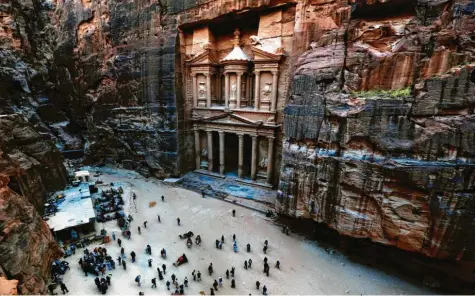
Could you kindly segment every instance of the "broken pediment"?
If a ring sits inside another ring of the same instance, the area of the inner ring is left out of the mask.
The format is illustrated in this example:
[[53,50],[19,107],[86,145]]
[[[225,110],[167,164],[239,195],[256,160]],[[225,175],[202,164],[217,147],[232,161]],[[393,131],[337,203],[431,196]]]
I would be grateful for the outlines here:
[[193,57],[187,60],[187,64],[191,66],[200,65],[216,65],[219,63],[216,55],[212,49],[204,49],[203,51],[197,54]]
[[253,61],[256,62],[279,62],[282,56],[282,51],[277,51],[280,53],[278,54],[269,52],[264,50],[257,47],[251,47],[251,49],[254,55],[254,57]]

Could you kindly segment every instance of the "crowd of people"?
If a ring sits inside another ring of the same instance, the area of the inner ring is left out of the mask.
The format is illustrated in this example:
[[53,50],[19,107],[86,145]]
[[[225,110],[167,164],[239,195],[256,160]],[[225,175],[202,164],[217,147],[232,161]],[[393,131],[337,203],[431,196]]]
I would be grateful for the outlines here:
[[[109,286],[111,285],[111,278],[112,274],[106,274],[107,271],[115,269],[115,261],[108,253],[106,248],[98,247],[92,250],[84,249],[84,255],[80,258],[78,263],[86,276],[92,273],[95,277],[94,281],[97,288],[102,294],[106,294]],[[157,267],[157,276],[150,279],[151,288],[156,289],[158,284],[157,280],[163,282],[168,291],[173,291],[171,295],[185,295],[185,290],[189,285],[188,277],[184,277],[181,281],[173,272],[170,276],[170,278],[166,278],[166,264]],[[113,243],[117,243],[120,249],[120,253],[116,260],[121,267],[121,264],[125,272],[127,269],[127,258],[121,239],[116,237],[114,233],[112,235]],[[124,217],[118,221],[121,226],[123,236],[129,239],[131,238],[131,233],[129,227],[132,217],[129,215],[128,219]],[[224,272],[223,276],[228,280],[230,288],[236,288],[237,283],[235,280],[236,270],[233,266]],[[210,288],[210,295],[214,295],[224,285],[222,276],[218,276],[218,278],[214,278]],[[177,267],[188,262],[187,254],[183,254],[172,264]],[[202,275],[200,271],[193,270],[191,274],[192,281],[202,282]],[[191,247],[193,233],[189,231],[179,237],[187,240],[187,245]],[[270,272],[270,268],[267,257],[265,255],[263,265],[263,273],[269,276]],[[223,235],[214,242],[217,249],[222,249],[225,242],[225,236]],[[256,287],[263,295],[267,295],[267,287],[256,280]],[[238,244],[236,235],[233,233],[232,237],[233,252],[238,253]],[[213,278],[215,273],[213,262],[208,265],[208,275]],[[244,270],[252,269],[252,259],[244,260]],[[137,284],[137,286],[142,287],[143,281],[141,274],[135,276],[134,280]],[[146,256],[152,256],[152,247],[146,244],[145,251]],[[263,253],[266,254],[269,250],[269,245],[268,240],[265,240],[263,246]],[[131,250],[130,255],[131,264],[136,262],[137,254]],[[166,251],[163,247],[159,253],[164,260],[166,257]],[[195,240],[196,245],[201,245],[201,238],[198,234]],[[147,261],[149,267],[153,267],[153,261],[151,257]],[[246,251],[251,253],[251,246],[248,242],[246,246]],[[280,269],[280,261],[278,260],[275,265],[276,269]],[[176,218],[177,224],[180,227],[180,218]],[[234,209],[231,214],[236,218],[236,212]],[[141,235],[141,228],[138,226],[137,232]],[[147,220],[142,225],[147,229]],[[161,223],[161,218],[158,214],[158,223]],[[144,291],[140,291],[140,295],[144,295]],[[202,290],[200,294],[206,294]],[[164,202],[164,195],[161,200]]]

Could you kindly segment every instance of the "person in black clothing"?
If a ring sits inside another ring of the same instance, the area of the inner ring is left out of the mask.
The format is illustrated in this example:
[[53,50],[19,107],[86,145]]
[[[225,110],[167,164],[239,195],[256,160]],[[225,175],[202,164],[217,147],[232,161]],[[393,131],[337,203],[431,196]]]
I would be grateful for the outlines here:
[[117,259],[119,265],[123,264],[122,263],[122,258],[119,256]]
[[162,194],[161,199],[163,203],[164,201],[164,196]]
[[233,218],[234,217],[235,217],[236,212],[234,208],[232,211]]
[[126,270],[126,261],[123,260],[122,263],[123,269]]
[[60,287],[64,295],[65,294],[69,292],[69,291],[66,286],[62,281],[60,284]]
[[146,254],[152,255],[151,252],[151,246],[149,245],[147,245],[146,250]]
[[152,286],[150,287],[155,288],[157,287],[156,282],[156,278],[154,278],[150,281],[152,282]]
[[148,259],[148,266],[151,267],[152,267],[152,260],[154,259]]
[[170,281],[167,281],[166,284],[167,290],[170,290]]
[[264,266],[264,271],[262,272],[266,273],[266,269],[267,270],[269,266],[265,261]]
[[263,295],[267,295],[267,289],[265,285],[263,287]]
[[216,243],[216,247],[218,250],[219,247],[219,243],[221,242],[217,239],[215,243]]
[[101,283],[98,277],[96,277],[95,280],[94,279],[96,285],[99,290],[100,290],[100,283]]
[[193,281],[196,281],[196,277],[195,270],[193,270],[192,274],[193,278]]
[[268,247],[265,245],[263,248],[263,253],[264,251],[265,255]]
[[226,273],[226,278],[229,279],[229,274],[230,274],[228,269],[227,268],[225,275]]
[[235,267],[232,267],[231,270],[230,275],[231,273],[231,277],[234,277],[235,273]]
[[259,291],[260,287],[260,282],[258,281],[256,281],[256,287]]
[[244,262],[244,268],[247,269],[248,269],[248,263],[246,259]]
[[158,222],[161,222],[160,215],[158,215]]
[[106,281],[108,285],[111,285],[111,278],[108,274],[108,276],[106,276]]
[[231,284],[231,288],[235,288],[235,281],[236,280],[232,279]]
[[185,287],[188,287],[188,279],[189,278],[185,277],[184,282]]
[[141,234],[141,229],[139,225],[138,228],[138,233]]
[[176,284],[175,283],[176,278],[175,274],[173,274],[171,275],[172,283]]
[[135,261],[136,255],[134,251],[133,250],[130,254],[132,259],[133,264]]
[[250,269],[252,265],[252,261],[251,257],[248,261],[248,266]]
[[164,275],[166,274],[166,265],[164,264],[163,263],[162,267]]
[[268,259],[265,255],[264,262],[265,263],[269,262],[268,261]]
[[221,242],[224,243],[225,241],[224,235],[222,235],[221,238]]
[[121,246],[122,241],[119,237],[117,241],[119,246],[120,248]]
[[279,269],[280,269],[280,263],[279,259],[276,263],[276,268]]
[[264,245],[267,246],[268,246],[268,240],[265,240]]
[[160,268],[157,268],[159,279],[159,280],[163,280],[163,276],[161,271]]
[[213,272],[213,267],[211,262],[208,268],[209,275],[211,276]]
[[144,222],[143,223],[145,230],[147,227],[147,223],[149,222],[146,221]]
[[197,281],[201,281],[201,275],[200,271],[198,271],[197,276]]
[[218,285],[218,283],[215,278],[213,285],[213,286],[216,291],[219,289],[217,289]]
[[236,235],[234,233],[233,235],[233,241],[237,240],[236,239]]
[[215,295],[214,292],[213,288],[210,288],[210,295]]
[[250,244],[248,243],[246,247],[247,248],[247,252],[250,252],[251,248]]
[[179,227],[180,225],[180,218],[177,218],[177,223]]

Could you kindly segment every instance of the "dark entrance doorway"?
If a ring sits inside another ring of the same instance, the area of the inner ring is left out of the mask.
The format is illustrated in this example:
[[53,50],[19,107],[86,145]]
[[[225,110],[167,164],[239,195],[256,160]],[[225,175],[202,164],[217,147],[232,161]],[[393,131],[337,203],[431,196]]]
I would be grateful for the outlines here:
[[252,139],[249,135],[245,135],[243,141],[244,141],[243,154],[243,174],[242,178],[246,179],[250,179],[251,177],[251,171],[252,143]]
[[225,133],[225,174],[228,175],[232,175],[237,176],[238,170],[238,138],[237,134]]
[[218,132],[214,132],[216,131],[212,132],[212,139],[213,145],[212,143],[213,151],[213,172],[218,173],[220,172],[219,165],[220,152],[219,151],[219,136]]

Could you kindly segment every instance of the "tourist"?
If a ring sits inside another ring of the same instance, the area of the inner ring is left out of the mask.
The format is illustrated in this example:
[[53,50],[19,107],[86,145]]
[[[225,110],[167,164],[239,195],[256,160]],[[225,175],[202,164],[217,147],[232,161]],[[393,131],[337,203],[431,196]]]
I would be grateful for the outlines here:
[[264,285],[262,291],[263,291],[263,295],[267,295],[267,290],[266,285]]
[[231,282],[231,288],[235,288],[235,279],[232,279]]
[[167,290],[170,290],[170,283],[171,285],[170,281],[167,281],[166,284]]
[[217,239],[215,243],[216,245],[217,250],[219,247],[219,243],[221,242]]
[[264,263],[267,263],[268,261],[268,259],[265,255],[264,259]]
[[165,259],[166,257],[166,250],[163,248],[161,251],[161,257]]
[[179,227],[180,225],[180,218],[177,218],[177,223]]
[[227,268],[225,275],[226,273],[226,278],[229,279],[229,275],[230,273],[228,269]]
[[263,248],[263,253],[264,251],[265,255],[268,247],[265,245]]
[[135,261],[136,255],[134,251],[133,250],[130,254],[132,259],[132,263],[136,262]]
[[201,281],[201,273],[202,272],[198,271],[197,276],[197,281]]
[[235,273],[235,267],[232,267],[231,270],[230,275],[231,273],[231,277],[234,277]]
[[256,289],[258,289],[259,291],[260,287],[260,282],[258,281],[256,281]]
[[152,263],[153,259],[151,258],[149,259],[148,260],[148,266],[151,267],[152,267]]
[[175,274],[173,274],[171,275],[172,283],[176,284],[175,283],[176,278]]
[[276,263],[276,268],[279,269],[280,269],[280,263],[279,259]]
[[215,278],[213,285],[214,288],[217,292],[218,288],[217,290],[218,286],[218,283],[216,279]]
[[210,295],[215,295],[214,292],[213,288],[210,288]]
[[123,269],[126,270],[126,261],[123,260],[122,263]]
[[119,255],[117,259],[119,265],[123,264],[122,263],[122,259]]
[[233,239],[234,242],[236,239],[236,235],[234,233],[232,237]]
[[211,262],[208,268],[209,275],[211,276],[213,272],[213,267]]
[[114,232],[112,232],[112,236],[113,240],[116,240],[116,236]]
[[265,240],[264,245],[267,246],[268,246],[268,240]]
[[162,195],[161,198],[162,202],[164,202],[164,195]]
[[160,215],[158,215],[158,222],[160,223],[161,222]]
[[218,284],[219,282],[219,286],[221,289],[223,281],[222,277],[219,277]]
[[141,234],[141,229],[139,225],[138,228],[138,233]]
[[151,288],[156,288],[157,287],[156,282],[156,278],[153,278],[151,281],[152,285]]
[[140,281],[141,277],[139,274],[137,277],[136,275],[135,282],[139,283],[138,284],[139,287],[141,285]]
[[182,283],[179,287],[179,291],[180,295],[183,295],[184,293],[184,286]]
[[147,227],[147,223],[149,222],[146,221],[144,222],[143,223],[145,230]]
[[185,287],[188,287],[188,279],[189,278],[185,277],[184,282]]
[[266,273],[266,271],[269,266],[265,261],[264,266],[264,271],[262,272]]
[[166,274],[166,265],[164,264],[162,264],[162,267],[164,275]]
[[252,263],[252,259],[250,258],[248,261],[248,267],[251,268]]
[[233,218],[234,217],[235,217],[236,212],[234,208],[232,211]]
[[224,243],[225,241],[224,235],[222,235],[221,238],[221,242]]
[[238,251],[237,243],[235,240],[233,244],[233,249],[236,254]]
[[219,241],[218,246],[219,249],[222,249],[222,243],[223,242]]
[[205,198],[205,191],[203,190],[201,190],[202,198]]
[[244,262],[244,268],[247,269],[248,269],[248,264],[246,263],[248,263],[246,259]]
[[193,278],[193,281],[196,281],[196,277],[195,270],[193,270],[192,274]]
[[100,290],[100,285],[101,283],[98,277],[96,277],[94,281],[95,281],[96,287],[97,285],[98,290]]
[[148,245],[146,247],[146,254],[152,255],[151,252],[151,247],[152,246]]
[[125,257],[125,251],[123,247],[121,249],[121,255],[124,260]]
[[111,275],[110,274],[106,276],[106,281],[108,285],[111,285]]
[[69,292],[69,291],[66,286],[62,281],[60,284],[60,287],[64,295],[65,294]]
[[246,247],[247,248],[247,252],[250,252],[251,248],[250,244],[248,243]]

